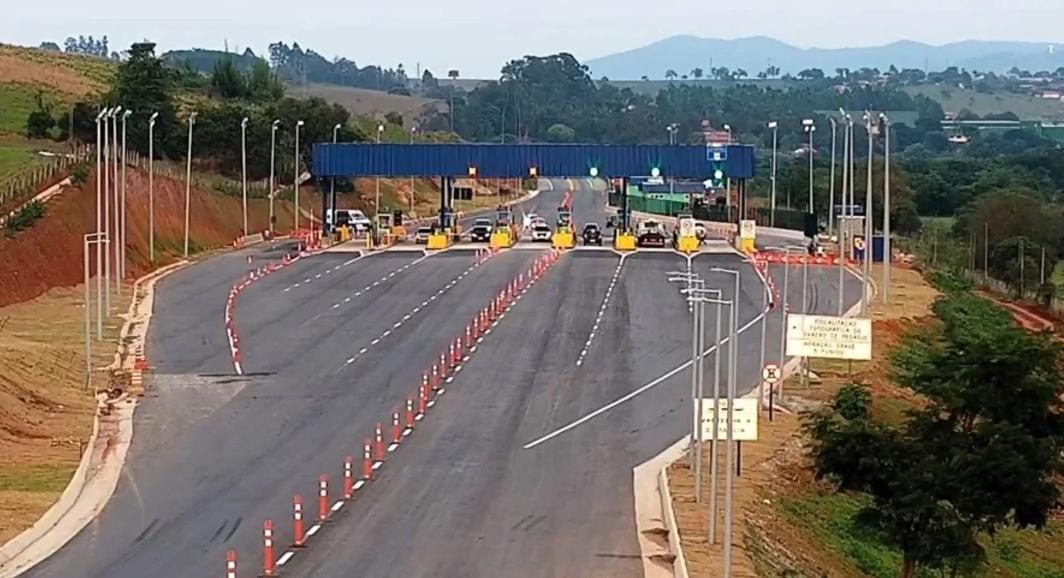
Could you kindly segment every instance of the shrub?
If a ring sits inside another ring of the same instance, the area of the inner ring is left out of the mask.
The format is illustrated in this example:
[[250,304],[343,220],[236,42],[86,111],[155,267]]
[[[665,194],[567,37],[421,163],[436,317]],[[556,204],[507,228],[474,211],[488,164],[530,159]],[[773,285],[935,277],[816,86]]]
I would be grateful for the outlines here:
[[38,219],[45,215],[44,205],[38,201],[31,201],[16,211],[8,220],[5,226],[9,234],[13,234],[28,228]]

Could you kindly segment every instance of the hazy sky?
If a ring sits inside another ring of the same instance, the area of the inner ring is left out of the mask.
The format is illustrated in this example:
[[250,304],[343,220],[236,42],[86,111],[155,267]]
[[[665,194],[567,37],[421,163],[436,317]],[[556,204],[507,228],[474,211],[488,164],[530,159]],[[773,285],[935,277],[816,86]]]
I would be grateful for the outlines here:
[[964,39],[1025,40],[1051,42],[1063,41],[1064,0],[750,0],[719,2],[708,0],[674,0],[639,2],[628,0],[545,0],[519,2],[500,0],[422,0],[359,2],[324,0],[238,2],[231,0],[183,0],[175,2],[147,2],[143,0],[112,0],[102,3],[69,0],[33,1],[4,0],[0,42],[32,45],[48,39],[61,44],[67,36],[107,34],[113,47],[125,48],[133,41],[149,39],[159,44],[160,50],[193,47],[221,49],[227,39],[230,49],[249,47],[261,54],[273,40],[296,41],[330,58],[341,54],[361,64],[395,65],[402,62],[412,75],[418,63],[442,77],[447,68],[458,68],[464,77],[496,77],[503,62],[522,55],[569,51],[582,60],[636,47],[676,34],[729,38],[764,34],[803,47],[832,47],[880,44],[904,38],[939,44]]

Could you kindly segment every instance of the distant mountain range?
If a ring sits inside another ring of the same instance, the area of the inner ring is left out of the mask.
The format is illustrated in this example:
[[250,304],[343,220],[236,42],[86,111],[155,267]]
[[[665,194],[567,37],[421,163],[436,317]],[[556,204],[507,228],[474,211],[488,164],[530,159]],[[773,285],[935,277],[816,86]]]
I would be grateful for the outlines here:
[[654,80],[664,78],[666,70],[672,69],[681,75],[688,74],[696,67],[702,68],[708,78],[712,67],[742,68],[753,78],[770,66],[778,67],[782,73],[794,74],[805,68],[818,68],[831,75],[838,68],[877,67],[884,70],[890,67],[941,70],[951,65],[970,70],[1004,72],[1015,66],[1033,72],[1040,70],[1052,71],[1064,65],[1064,45],[1056,46],[1046,43],[998,41],[966,41],[937,46],[904,40],[881,46],[831,49],[802,49],[768,37],[753,37],[728,40],[683,35],[667,38],[643,47],[585,61],[595,78],[606,76],[613,80],[637,80],[644,76]]

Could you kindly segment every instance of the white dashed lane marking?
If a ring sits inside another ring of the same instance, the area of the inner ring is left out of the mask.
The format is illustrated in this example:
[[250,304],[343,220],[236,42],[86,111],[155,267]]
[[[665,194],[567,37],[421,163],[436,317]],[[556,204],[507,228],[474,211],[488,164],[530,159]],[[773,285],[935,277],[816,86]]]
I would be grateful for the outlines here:
[[[430,302],[434,302],[438,297],[457,285],[466,277],[479,265],[476,262],[453,279],[444,287],[431,296],[428,300],[424,301],[402,317],[400,321],[395,322],[392,327],[386,330],[378,337],[371,341],[370,347],[378,345],[384,339],[390,336],[393,332],[426,308]],[[368,351],[369,347],[362,347],[356,355],[346,361],[346,365],[350,365]],[[398,272],[424,259],[424,257],[405,266],[397,271]]]
[[340,303],[334,304],[333,309],[339,308],[341,305],[349,303],[353,297],[357,298],[386,282],[388,280],[405,271],[411,267],[427,259],[428,254],[411,262],[391,272],[355,293],[351,296],[347,297]]
[[595,321],[588,338],[583,347],[576,361],[576,366],[582,366],[584,359],[587,355],[598,331],[613,292],[621,273],[624,262],[623,256],[616,267],[599,309],[596,315]]
[[[334,271],[338,271],[342,268],[346,267],[364,258],[366,255],[360,253],[358,257],[353,258],[340,264],[330,267],[324,271],[324,273],[317,273],[313,279],[322,279],[323,274],[327,275],[332,273]],[[283,289],[285,293],[289,292],[300,287],[305,284],[309,284],[313,281],[309,276],[301,282],[297,282],[290,286]]]

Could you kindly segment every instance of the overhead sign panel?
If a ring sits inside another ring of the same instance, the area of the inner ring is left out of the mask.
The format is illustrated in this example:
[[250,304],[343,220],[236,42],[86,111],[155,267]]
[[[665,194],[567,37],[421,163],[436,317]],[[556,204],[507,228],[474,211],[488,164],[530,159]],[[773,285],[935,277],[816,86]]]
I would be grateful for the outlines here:
[[788,314],[786,333],[786,355],[791,356],[854,360],[872,360],[872,325],[870,319],[814,315]]
[[[735,400],[732,421],[732,439],[738,441],[756,441],[758,437],[758,399],[740,398]],[[712,440],[715,433],[719,442],[727,439],[727,417],[728,399],[719,399],[718,421],[719,426],[715,428],[713,417],[713,399],[704,399],[702,421],[703,439]]]

